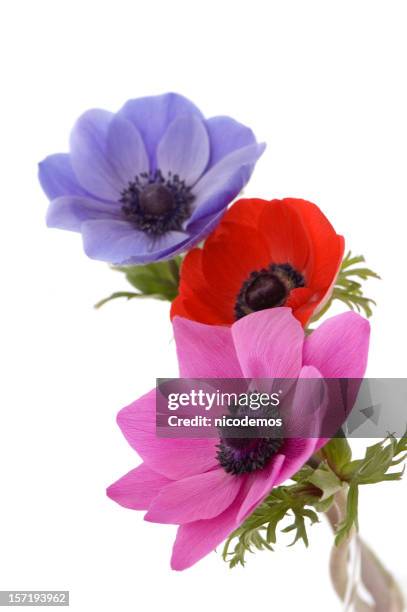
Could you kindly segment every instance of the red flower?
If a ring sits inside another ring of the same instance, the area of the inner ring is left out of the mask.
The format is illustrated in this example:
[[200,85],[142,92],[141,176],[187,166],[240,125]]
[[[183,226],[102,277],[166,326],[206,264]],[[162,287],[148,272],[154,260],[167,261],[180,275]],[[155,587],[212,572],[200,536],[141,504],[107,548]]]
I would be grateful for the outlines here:
[[171,318],[177,315],[203,323],[231,325],[234,321],[251,312],[284,305],[292,308],[294,316],[305,326],[316,311],[320,310],[329,297],[339,271],[344,251],[344,238],[336,233],[332,226],[316,205],[301,199],[286,198],[282,200],[241,199],[225,215],[215,231],[209,237],[202,248],[195,248],[187,254],[182,265],[179,294],[172,304]]

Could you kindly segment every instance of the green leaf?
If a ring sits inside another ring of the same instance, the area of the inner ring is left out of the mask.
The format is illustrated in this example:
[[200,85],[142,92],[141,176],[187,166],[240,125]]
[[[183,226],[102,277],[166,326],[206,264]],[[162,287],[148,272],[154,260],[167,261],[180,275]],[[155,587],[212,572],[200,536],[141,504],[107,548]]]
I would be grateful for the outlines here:
[[175,298],[178,292],[180,257],[168,262],[158,262],[144,265],[132,266],[115,266],[113,269],[125,274],[129,283],[143,294],[152,296],[161,295],[163,299],[171,301]]
[[179,276],[179,270],[182,260],[179,255],[171,260],[163,262],[157,262],[144,265],[122,266],[113,266],[113,270],[124,273],[127,280],[138,292],[137,293],[121,291],[114,293],[96,304],[97,309],[113,299],[123,297],[130,299],[137,297],[148,297],[162,300],[173,301],[178,294]]
[[128,300],[135,298],[144,297],[143,295],[135,293],[129,292],[115,292],[108,297],[103,299],[96,304],[95,303],[95,308],[97,309],[101,307],[108,302],[119,298],[125,298]]
[[[293,522],[282,530],[283,533],[294,533],[294,538],[290,546],[300,540],[308,547],[308,538],[305,521],[309,521],[311,525],[319,521],[318,516],[312,506],[320,501],[321,491],[313,485],[304,481],[288,486],[281,486],[273,489],[265,500],[245,521],[242,525],[231,534],[224,545],[223,556],[224,560],[228,562],[230,567],[245,564],[247,554],[255,549],[262,550],[266,549],[271,550],[277,539],[277,528],[287,515],[293,517]],[[308,469],[307,465],[300,472],[304,476],[313,472],[312,468]],[[296,478],[300,479],[298,473]]]
[[329,498],[342,488],[343,484],[336,474],[331,470],[327,464],[321,464],[307,480],[323,492],[320,498],[321,502]]
[[338,527],[336,534],[335,543],[337,545],[341,543],[349,534],[354,526],[358,530],[358,498],[359,490],[357,484],[353,483],[349,488],[347,498],[346,517]]
[[396,452],[398,454],[407,451],[407,428],[406,431],[403,436],[404,437],[400,438],[398,442],[397,441]]
[[353,267],[365,261],[364,257],[360,255],[353,257],[350,250],[344,258],[330,298],[321,311],[312,318],[311,323],[315,322],[321,318],[327,311],[335,300],[343,302],[349,309],[364,313],[368,318],[373,315],[372,306],[376,304],[373,299],[364,296],[361,281],[365,281],[369,279],[380,279],[379,275],[367,267]]
[[347,481],[351,480],[352,476],[360,467],[363,462],[363,460],[354,460],[343,466],[341,470],[341,478],[346,481]]
[[345,437],[335,437],[330,440],[320,451],[321,456],[326,460],[333,470],[339,473],[343,467],[351,461],[352,457],[352,452],[349,443]]
[[399,441],[394,436],[390,435],[387,438],[370,446],[366,449],[364,459],[354,460],[342,466],[341,473],[341,477],[349,482],[349,487],[346,517],[338,527],[336,535],[336,544],[338,544],[346,538],[353,527],[358,528],[358,499],[359,489],[360,485],[375,484],[381,482],[400,480],[403,476],[404,470],[398,471],[391,471],[391,468],[403,462],[407,457],[405,450],[407,441],[404,435]]
[[294,475],[290,478],[293,480],[297,482],[301,482],[306,481],[309,476],[313,474],[314,470],[314,468],[309,465],[306,464]]
[[313,503],[314,508],[319,512],[325,513],[330,508],[334,501],[334,496],[332,495],[333,496],[329,497],[322,501],[317,501]]

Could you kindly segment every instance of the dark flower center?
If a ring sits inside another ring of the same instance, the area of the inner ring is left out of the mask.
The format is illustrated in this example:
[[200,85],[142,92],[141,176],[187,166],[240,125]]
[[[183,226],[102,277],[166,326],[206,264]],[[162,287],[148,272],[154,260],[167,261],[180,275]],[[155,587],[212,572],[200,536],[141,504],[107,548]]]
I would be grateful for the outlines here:
[[304,286],[304,277],[298,272],[288,263],[282,264],[273,264],[266,268],[252,272],[243,284],[238,294],[235,306],[235,312],[236,320],[255,311],[281,306],[285,303],[292,289]]
[[288,292],[286,285],[281,281],[277,275],[269,271],[265,271],[261,273],[250,282],[245,293],[245,298],[247,306],[254,311],[261,310],[273,306],[277,306],[284,302],[287,296]]
[[159,184],[149,184],[141,192],[139,196],[139,208],[143,213],[158,216],[164,215],[172,211],[175,206],[175,199],[173,194],[166,186]]
[[179,231],[183,229],[183,224],[189,217],[191,213],[191,204],[194,198],[190,188],[176,175],[169,174],[167,178],[163,178],[162,172],[158,170],[153,173],[143,173],[135,177],[122,192],[120,200],[125,218],[133,224],[136,229],[143,231],[150,235],[159,236],[169,231]]
[[[270,428],[258,427],[250,427],[250,431],[253,437],[244,437],[247,428],[238,426],[220,427],[220,442],[218,446],[217,459],[222,468],[230,474],[239,475],[256,471],[265,468],[284,443],[282,427],[276,428],[276,435],[270,435],[275,432]],[[230,409],[233,414],[233,418],[241,420],[246,416],[253,418],[276,419],[280,417],[277,407],[271,406],[257,410],[256,412],[246,406]]]

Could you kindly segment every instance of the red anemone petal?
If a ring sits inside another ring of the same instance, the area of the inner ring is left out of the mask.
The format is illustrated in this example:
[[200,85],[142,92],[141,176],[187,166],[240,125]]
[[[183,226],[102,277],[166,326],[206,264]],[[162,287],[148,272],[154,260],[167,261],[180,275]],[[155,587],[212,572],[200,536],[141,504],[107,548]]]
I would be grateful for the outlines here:
[[270,254],[266,242],[257,230],[246,225],[239,225],[235,223],[225,225],[221,234],[217,233],[209,238],[203,250],[202,261],[202,269],[204,277],[211,288],[215,290],[218,297],[225,296],[234,303],[242,285],[253,271],[260,269],[270,264]]
[[336,275],[343,257],[344,247],[344,241],[343,237],[337,234],[331,224],[316,205],[310,202],[299,199],[286,199],[285,201],[288,207],[300,214],[306,227],[312,247],[312,259],[308,276],[308,285],[315,288],[330,287],[330,286]]
[[270,203],[266,200],[254,198],[252,199],[241,199],[233,204],[224,216],[222,221],[226,223],[235,223],[249,225],[257,230],[259,218],[264,210]]
[[304,226],[303,220],[299,212],[286,204],[287,200],[273,200],[264,209],[262,214],[259,219],[259,229],[268,242],[268,247],[270,258],[273,263],[289,263],[299,272],[303,274],[309,259],[311,247],[307,231]]
[[180,285],[178,297],[173,302],[171,308],[171,319],[177,315],[181,316],[204,323],[215,324],[230,324],[234,321],[233,310],[234,304],[229,304],[227,300],[217,295],[216,290],[207,283],[202,270],[202,258],[203,250],[199,248],[195,248],[187,254],[182,264]]

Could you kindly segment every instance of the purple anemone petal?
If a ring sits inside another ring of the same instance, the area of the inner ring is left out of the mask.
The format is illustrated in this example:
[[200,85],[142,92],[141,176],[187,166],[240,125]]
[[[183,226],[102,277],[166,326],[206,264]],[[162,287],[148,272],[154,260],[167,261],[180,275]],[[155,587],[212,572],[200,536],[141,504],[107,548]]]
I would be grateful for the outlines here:
[[[85,252],[89,257],[117,264],[140,263],[144,261],[153,261],[155,252],[159,255],[162,250],[180,242],[185,235],[179,232],[169,232],[156,238],[150,236],[146,233],[135,229],[131,223],[121,220],[93,220],[84,222],[81,228]],[[133,257],[136,252],[139,255],[136,262]]]
[[60,153],[48,156],[39,164],[39,178],[42,188],[50,200],[66,195],[79,196],[87,196],[89,195],[79,184],[71,165],[69,154]]
[[190,236],[185,248],[189,248],[201,241],[213,231],[213,230],[219,223],[226,211],[226,208],[215,215],[211,215],[201,218],[197,221],[191,224],[187,223],[188,228],[187,226],[186,230]]
[[239,378],[243,376],[237,356],[230,328],[203,324],[179,317],[175,317],[173,321],[173,327],[176,344],[181,377],[192,378],[227,378]]
[[216,456],[218,440],[214,438],[198,439],[186,439],[180,438],[174,439],[158,437],[156,433],[156,391],[153,390],[119,412],[117,422],[129,444],[135,449],[149,468],[171,479],[179,479],[205,472],[218,466]]
[[68,196],[63,196],[55,198],[50,204],[47,213],[46,221],[48,227],[58,228],[77,232],[81,231],[82,222],[99,219],[120,219],[120,210],[116,204],[101,202],[90,197]]
[[209,167],[211,167],[218,163],[220,160],[234,151],[255,143],[256,139],[254,134],[251,129],[231,118],[227,116],[215,116],[205,121],[210,140],[211,151]]
[[187,115],[194,115],[200,119],[204,119],[198,108],[186,98],[180,95],[173,93],[168,93],[162,95],[145,97],[127,101],[123,107],[119,112],[121,116],[125,117],[133,123],[139,131],[143,139],[150,161],[150,169],[156,170],[156,151],[158,144],[170,123],[177,117]]
[[290,308],[278,307],[257,312],[247,315],[233,324],[231,330],[238,357],[244,376],[248,378],[296,378],[300,371],[302,363],[302,352],[304,333],[301,325],[293,316]]
[[182,524],[202,519],[210,519],[222,513],[235,500],[241,485],[241,480],[227,473],[222,469],[216,469],[209,472],[192,476],[170,484],[163,488],[153,501],[144,520],[161,523]]
[[107,492],[108,497],[124,507],[136,510],[147,510],[153,500],[158,494],[162,488],[169,484],[171,480],[147,467],[145,464],[144,463],[132,470],[108,487]]
[[209,215],[218,213],[230,203],[240,192],[249,179],[254,167],[254,165],[265,149],[265,144],[252,144],[231,153],[222,159],[200,178],[192,190],[195,197],[193,204],[194,211],[189,221],[188,226],[202,218]]
[[89,192],[103,199],[116,201],[120,199],[120,194],[127,185],[136,175],[149,169],[148,160],[141,137],[134,125],[122,117],[101,109],[94,109],[86,112],[79,118],[74,127],[70,139],[72,167],[81,185]]
[[186,247],[184,246],[187,242],[188,234],[181,232],[171,231],[161,236],[151,238],[148,249],[131,256],[125,263],[128,265],[135,265],[158,261],[162,261],[173,258],[175,255],[184,251]]
[[149,162],[143,141],[140,134],[133,124],[120,116],[115,114],[110,124],[107,136],[106,150],[108,159],[113,166],[120,180],[123,188],[138,175],[149,171]]
[[178,175],[181,181],[185,181],[187,186],[191,186],[197,181],[204,171],[208,163],[210,151],[209,138],[205,127],[203,121],[193,115],[177,117],[169,126],[161,139],[157,149],[157,165],[164,177],[168,176],[170,173],[174,176]]

